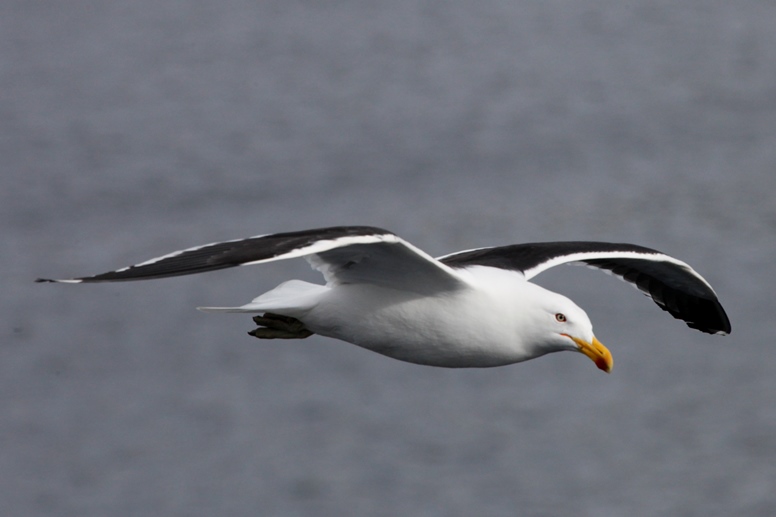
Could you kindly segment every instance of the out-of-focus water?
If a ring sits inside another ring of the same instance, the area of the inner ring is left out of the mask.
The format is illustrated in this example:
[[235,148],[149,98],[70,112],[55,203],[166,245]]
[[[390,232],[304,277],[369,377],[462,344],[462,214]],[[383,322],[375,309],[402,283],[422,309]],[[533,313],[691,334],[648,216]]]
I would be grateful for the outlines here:
[[[34,2],[10,0],[0,6],[0,220],[3,234],[0,311],[0,510],[3,515],[514,516],[776,516],[776,350],[773,320],[776,259],[776,6],[766,2],[548,1],[249,2],[245,1]],[[537,280],[571,297],[591,314],[598,337],[613,350],[617,367],[609,377],[577,354],[556,354],[526,364],[487,370],[453,371],[399,363],[343,343],[316,337],[296,342],[259,342],[247,336],[249,317],[198,314],[196,305],[240,304],[289,277],[317,278],[302,261],[150,282],[85,286],[32,284],[34,277],[99,273],[184,247],[224,239],[331,224],[370,224],[390,228],[433,255],[480,246],[539,240],[586,239],[632,242],[658,248],[692,263],[715,287],[732,320],[733,334],[724,338],[693,332],[621,282],[582,268],[557,268]]]

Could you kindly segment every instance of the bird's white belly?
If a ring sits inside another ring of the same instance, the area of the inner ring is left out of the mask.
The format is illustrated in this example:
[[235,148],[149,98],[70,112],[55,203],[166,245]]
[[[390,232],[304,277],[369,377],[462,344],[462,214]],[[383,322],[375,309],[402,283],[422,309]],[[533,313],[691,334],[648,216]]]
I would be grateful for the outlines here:
[[513,326],[504,320],[510,317],[506,310],[500,311],[485,294],[448,293],[440,296],[430,297],[369,285],[336,285],[301,319],[310,330],[318,334],[346,341],[395,359],[418,364],[448,367],[483,367],[504,365],[527,359],[524,353],[515,346],[507,329]]

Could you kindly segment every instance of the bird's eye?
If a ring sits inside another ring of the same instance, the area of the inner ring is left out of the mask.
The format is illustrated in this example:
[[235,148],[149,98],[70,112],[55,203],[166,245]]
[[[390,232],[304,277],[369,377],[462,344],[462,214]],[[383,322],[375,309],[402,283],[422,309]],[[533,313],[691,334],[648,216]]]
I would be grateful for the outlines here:
[[563,323],[567,321],[567,320],[566,316],[562,313],[557,313],[555,316],[556,320],[559,322]]

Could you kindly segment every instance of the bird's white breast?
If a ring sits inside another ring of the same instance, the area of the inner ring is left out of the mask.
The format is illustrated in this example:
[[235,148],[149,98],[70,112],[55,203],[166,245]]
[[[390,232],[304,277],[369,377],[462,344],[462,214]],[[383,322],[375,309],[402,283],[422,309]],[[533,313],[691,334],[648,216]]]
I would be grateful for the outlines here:
[[521,319],[520,309],[514,302],[515,294],[526,282],[511,272],[497,272],[495,276],[488,273],[472,276],[472,288],[426,296],[365,284],[335,285],[303,319],[306,326],[315,333],[343,340],[396,359],[419,364],[452,367],[483,367],[509,364],[533,357],[518,340],[515,330]]

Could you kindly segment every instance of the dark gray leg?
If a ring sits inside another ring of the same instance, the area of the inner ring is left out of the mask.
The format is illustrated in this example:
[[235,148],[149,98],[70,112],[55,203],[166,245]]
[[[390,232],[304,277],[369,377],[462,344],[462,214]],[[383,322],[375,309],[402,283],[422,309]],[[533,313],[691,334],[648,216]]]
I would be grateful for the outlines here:
[[253,317],[253,321],[260,327],[247,333],[259,339],[302,339],[310,336],[314,333],[307,329],[301,321],[295,318],[272,313],[267,313]]

